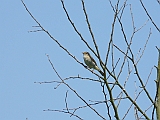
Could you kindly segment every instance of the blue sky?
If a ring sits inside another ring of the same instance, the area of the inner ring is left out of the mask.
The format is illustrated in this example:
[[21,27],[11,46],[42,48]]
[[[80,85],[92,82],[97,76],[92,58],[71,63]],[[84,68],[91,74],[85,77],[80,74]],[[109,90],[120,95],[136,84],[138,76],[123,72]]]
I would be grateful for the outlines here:
[[[85,77],[97,78],[70,57],[52,40],[43,32],[27,32],[31,30],[37,30],[37,28],[31,26],[37,25],[26,11],[20,0],[13,1],[11,0],[1,0],[0,13],[1,17],[0,22],[1,25],[0,30],[0,94],[0,107],[1,105],[0,114],[0,120],[24,120],[28,117],[28,120],[47,120],[56,119],[75,120],[76,118],[63,113],[53,112],[45,112],[42,110],[53,109],[61,109],[65,108],[65,104],[64,100],[66,91],[69,90],[66,86],[61,85],[55,90],[57,83],[47,84],[37,84],[33,82],[51,81],[55,80],[59,81],[59,79],[54,72],[45,54],[49,55],[52,62],[62,78],[79,75]],[[75,32],[67,19],[62,7],[60,0],[46,0],[40,1],[38,0],[30,1],[24,0],[25,3],[30,11],[46,30],[76,57],[79,61],[83,62],[82,52],[89,50]],[[108,43],[110,37],[111,27],[113,19],[113,12],[107,0],[100,1],[96,0],[95,1],[85,0],[86,8],[93,31],[101,54],[102,60],[104,60],[107,49]],[[155,65],[157,65],[157,61],[158,53],[155,47],[156,46],[160,47],[160,34],[150,22],[150,20],[145,27],[136,34],[132,46],[135,56],[139,49],[143,47],[148,36],[149,30],[151,27],[152,33],[143,57],[138,65],[142,78],[146,80],[151,69]],[[64,0],[66,7],[73,21],[78,29],[90,45],[94,47],[85,21],[85,17],[82,10],[82,6],[80,0],[71,1]],[[101,87],[99,83],[88,81],[87,80],[71,79],[68,82],[79,94],[87,100],[104,100]],[[125,10],[123,18],[124,27],[128,38],[130,38],[132,31],[132,25],[130,13],[129,4],[132,4],[132,8],[136,27],[138,28],[142,26],[148,18],[142,8],[139,1],[133,1],[129,0],[128,5]],[[160,19],[158,11],[160,11],[160,5],[156,1],[143,1],[156,24],[160,27]],[[73,108],[85,104],[77,98],[73,92],[69,91],[68,94],[68,99],[69,107]],[[117,21],[116,26],[114,39],[116,44],[120,46],[122,49],[126,50],[118,22]],[[77,112],[76,113],[86,120],[91,119],[101,119],[88,109],[84,109]],[[156,78],[156,71],[154,68],[147,87],[152,97],[154,97],[155,91],[155,83],[153,82]],[[134,80],[131,79],[126,89],[129,88],[129,92],[133,98],[135,89],[134,84]],[[95,107],[100,111],[102,115],[106,116],[106,109],[103,104]],[[150,103],[144,102],[143,93],[138,102],[146,109]],[[132,118],[134,114],[129,114],[127,118]],[[118,59],[118,54],[114,59]],[[139,84],[137,81],[137,87]]]

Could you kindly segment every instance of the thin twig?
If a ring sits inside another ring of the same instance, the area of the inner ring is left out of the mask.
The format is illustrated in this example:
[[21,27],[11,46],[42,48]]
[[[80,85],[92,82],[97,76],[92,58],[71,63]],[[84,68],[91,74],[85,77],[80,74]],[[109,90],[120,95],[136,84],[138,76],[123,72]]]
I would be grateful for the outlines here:
[[147,15],[151,21],[152,23],[159,32],[160,32],[160,30],[153,20],[152,19],[152,18],[149,14],[142,1],[143,0],[140,0],[140,2]]

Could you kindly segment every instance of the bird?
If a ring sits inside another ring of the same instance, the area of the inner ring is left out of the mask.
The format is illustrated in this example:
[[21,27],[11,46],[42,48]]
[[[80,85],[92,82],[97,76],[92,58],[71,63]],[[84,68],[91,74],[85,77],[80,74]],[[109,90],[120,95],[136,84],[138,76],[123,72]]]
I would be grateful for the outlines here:
[[104,76],[104,74],[97,65],[95,61],[91,56],[89,53],[90,52],[82,52],[83,54],[83,58],[86,65],[91,69],[92,69],[92,68],[96,70],[103,76]]

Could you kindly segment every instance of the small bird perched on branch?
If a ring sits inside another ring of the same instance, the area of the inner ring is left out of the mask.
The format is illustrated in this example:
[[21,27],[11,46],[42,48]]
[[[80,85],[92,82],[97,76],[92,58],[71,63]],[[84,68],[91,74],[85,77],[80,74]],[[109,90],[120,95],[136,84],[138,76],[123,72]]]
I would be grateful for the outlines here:
[[103,76],[104,76],[104,73],[100,70],[95,61],[88,52],[83,52],[83,56],[85,64],[91,69],[92,68],[96,70]]

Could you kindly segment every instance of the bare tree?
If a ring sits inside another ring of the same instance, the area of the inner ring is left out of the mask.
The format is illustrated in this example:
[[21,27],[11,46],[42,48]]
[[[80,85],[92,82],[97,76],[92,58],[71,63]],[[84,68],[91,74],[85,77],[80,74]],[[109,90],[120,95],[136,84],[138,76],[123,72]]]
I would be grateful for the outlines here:
[[[156,87],[155,95],[151,95],[149,90],[147,88],[148,83],[154,67],[150,69],[146,78],[143,78],[141,74],[142,73],[138,66],[139,63],[143,56],[152,33],[152,28],[148,29],[148,34],[144,35],[146,36],[144,44],[136,53],[132,46],[136,35],[141,31],[143,31],[145,26],[150,22],[151,22],[155,29],[160,33],[158,26],[154,21],[141,0],[140,3],[148,18],[139,28],[136,27],[134,18],[134,14],[132,11],[132,5],[127,3],[129,1],[125,0],[123,1],[117,0],[115,4],[110,0],[108,0],[113,13],[113,20],[111,24],[111,30],[110,35],[106,50],[105,60],[102,59],[98,45],[89,20],[89,16],[87,12],[84,0],[81,0],[81,3],[86,22],[90,36],[91,36],[94,47],[91,46],[83,36],[76,26],[71,18],[63,0],[60,0],[63,9],[70,24],[73,28],[75,32],[88,49],[94,56],[98,61],[100,67],[104,75],[91,70],[81,61],[75,56],[56,39],[50,34],[32,14],[27,7],[25,3],[21,0],[26,10],[31,17],[36,23],[36,27],[40,29],[29,32],[35,32],[42,31],[46,33],[57,45],[67,53],[69,57],[73,58],[80,66],[84,67],[94,75],[95,75],[95,78],[76,76],[62,78],[60,74],[56,69],[49,56],[50,55],[46,55],[50,64],[55,72],[59,79],[54,81],[44,82],[35,82],[40,84],[47,83],[57,83],[56,89],[62,84],[66,86],[69,90],[65,93],[65,108],[61,110],[51,109],[43,110],[46,111],[51,111],[65,113],[69,115],[81,120],[86,119],[76,113],[76,112],[85,108],[88,108],[92,111],[101,119],[106,120],[106,119],[113,120],[111,119],[124,120],[130,114],[132,114],[136,120],[143,119],[148,119],[146,120],[154,119],[155,115],[154,114],[156,109],[157,119],[160,119],[159,114],[159,95],[160,67],[160,50],[157,46],[159,53],[159,58],[157,70],[157,79],[155,83],[153,79],[152,81],[153,87],[156,82],[157,89]],[[101,85],[102,93],[105,99],[97,101],[93,100],[88,101],[79,94],[67,81],[73,79],[89,80],[96,83]],[[74,108],[70,108],[67,101],[68,97],[68,92],[69,91],[73,92],[85,105],[76,107]],[[131,36],[126,33],[127,30],[124,26],[123,16],[126,9],[130,11],[128,17],[131,18],[132,29]],[[93,107],[101,104],[106,108],[106,115],[101,114],[97,108]],[[119,40],[118,43],[114,38],[116,35],[115,29],[118,29],[118,32],[121,32],[123,39]],[[134,96],[129,93],[130,86],[134,86]],[[147,101],[144,109],[141,104],[145,101]],[[138,100],[142,95],[143,97],[143,101],[139,101]],[[123,48],[119,45],[119,41],[123,44]],[[133,82],[128,81],[134,81],[134,85]]]

